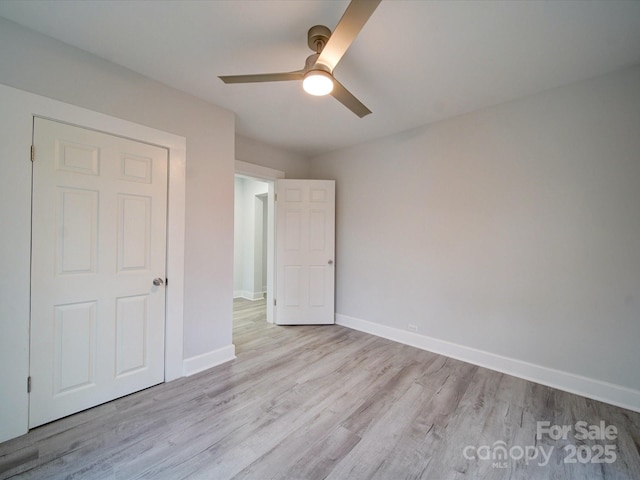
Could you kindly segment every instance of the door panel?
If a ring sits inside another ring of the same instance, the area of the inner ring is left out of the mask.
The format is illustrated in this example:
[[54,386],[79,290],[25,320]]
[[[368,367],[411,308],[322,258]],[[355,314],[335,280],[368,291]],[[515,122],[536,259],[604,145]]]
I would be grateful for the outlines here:
[[54,306],[55,326],[53,342],[54,352],[53,372],[54,376],[54,396],[73,391],[94,384],[95,380],[96,344],[96,302],[84,302],[73,304]]
[[116,377],[134,372],[145,368],[146,364],[145,352],[148,348],[147,339],[148,321],[148,308],[149,294],[116,299],[117,308],[116,329]]
[[151,240],[151,196],[138,196],[118,194],[118,272],[145,270],[149,268]]
[[334,324],[334,270],[335,216],[335,180],[290,180],[277,180],[276,223],[276,316],[276,324]]
[[32,386],[30,397],[30,428],[164,381],[164,339],[165,287],[152,284],[155,277],[165,278],[168,155],[166,149],[90,130],[38,118],[34,122],[32,280],[32,297],[30,367]]
[[57,230],[60,234],[57,255],[58,274],[96,273],[96,257],[98,246],[97,228],[99,193],[96,191],[66,188],[59,188],[57,211],[59,212]]

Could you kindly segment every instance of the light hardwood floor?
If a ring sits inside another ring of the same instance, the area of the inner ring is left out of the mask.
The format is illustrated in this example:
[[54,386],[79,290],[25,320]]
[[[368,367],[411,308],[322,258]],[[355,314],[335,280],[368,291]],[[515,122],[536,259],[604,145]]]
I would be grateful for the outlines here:
[[[234,331],[237,359],[197,375],[154,387],[38,428],[17,439],[0,444],[0,478],[157,479],[396,479],[422,478],[431,479],[640,479],[640,414],[621,409],[338,326],[277,327],[264,322],[264,302],[236,301]],[[575,423],[615,425],[618,432],[615,440],[576,440]],[[566,439],[553,440],[548,434],[536,439],[537,421],[573,428]],[[581,463],[611,444],[616,457],[613,463]],[[505,446],[508,455],[494,460],[480,459],[491,450],[498,453]],[[538,456],[528,462],[520,454],[535,449]],[[552,451],[546,466],[539,450]],[[564,463],[574,457],[577,463]]]

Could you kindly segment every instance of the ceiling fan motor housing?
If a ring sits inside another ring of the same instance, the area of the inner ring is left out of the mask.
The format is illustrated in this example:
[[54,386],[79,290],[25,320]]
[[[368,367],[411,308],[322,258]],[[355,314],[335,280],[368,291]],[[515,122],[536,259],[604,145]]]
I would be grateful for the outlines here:
[[320,53],[326,44],[329,39],[331,35],[331,31],[328,27],[321,25],[315,25],[309,29],[308,34],[308,45],[310,49],[317,53]]

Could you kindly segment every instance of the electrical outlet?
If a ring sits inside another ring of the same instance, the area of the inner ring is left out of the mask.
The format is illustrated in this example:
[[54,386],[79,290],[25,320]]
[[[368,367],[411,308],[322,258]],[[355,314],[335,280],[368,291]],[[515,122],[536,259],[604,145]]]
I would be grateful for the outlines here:
[[418,331],[418,327],[416,325],[410,324],[409,324],[407,328],[408,330],[412,332],[416,332]]

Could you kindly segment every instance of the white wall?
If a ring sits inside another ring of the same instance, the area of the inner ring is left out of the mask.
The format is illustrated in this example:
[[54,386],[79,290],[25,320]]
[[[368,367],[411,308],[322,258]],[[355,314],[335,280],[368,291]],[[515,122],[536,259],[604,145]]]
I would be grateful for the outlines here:
[[242,296],[242,292],[244,280],[243,276],[244,266],[244,211],[244,179],[236,176],[234,183],[234,298]]
[[[268,217],[269,213],[269,201],[268,194],[259,196],[262,210],[262,230],[260,233],[260,239],[262,243],[261,248],[262,257],[261,260],[261,277],[259,280],[261,287],[261,291],[267,292],[268,286],[268,259],[270,255],[268,251],[269,243],[269,221]],[[267,183],[267,190],[269,186]]]
[[255,195],[266,194],[268,190],[268,186],[265,182],[249,180],[245,180],[244,199],[245,222],[244,237],[245,244],[244,283],[243,287],[244,291],[250,294],[252,299],[254,299],[262,297],[262,207],[261,201]]
[[[31,166],[24,162],[14,161],[21,153],[15,144],[5,141],[12,138],[20,138],[20,130],[25,128],[20,120],[6,121],[4,112],[13,110],[5,99],[9,96],[0,88],[0,169],[0,234],[0,382],[2,389],[0,396],[0,442],[19,435],[26,432],[28,417],[28,400],[26,388],[26,379],[29,374],[29,332],[30,276]],[[33,120],[27,119],[26,127],[31,130]],[[30,141],[31,137],[27,131],[26,140]]]
[[405,338],[409,323],[418,327],[411,340],[426,345],[425,335],[446,350],[446,344],[466,357],[507,363],[516,374],[530,368],[543,381],[640,410],[640,155],[640,66],[603,77],[557,89],[352,148],[312,159],[312,176],[337,179],[337,313],[344,323]]
[[235,138],[236,158],[237,160],[267,167],[286,172],[287,178],[296,178],[300,179],[309,178],[310,170],[309,159],[301,155],[283,150],[260,141],[241,136],[237,134]]
[[235,183],[236,190],[235,194],[234,265],[234,297],[242,297],[253,300],[263,297],[263,258],[262,254],[263,246],[263,210],[262,201],[255,196],[262,194],[266,194],[268,190],[268,183],[246,178],[236,178]]

